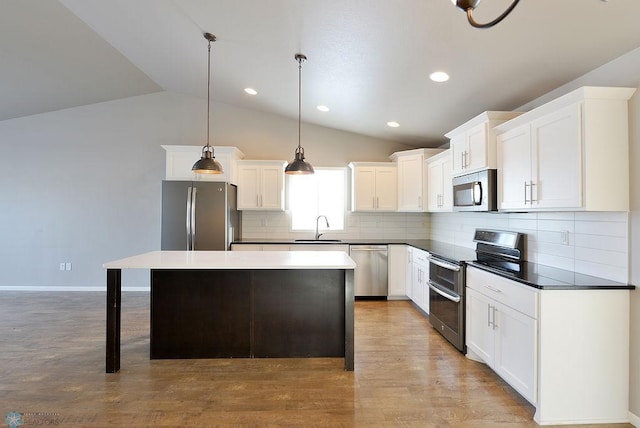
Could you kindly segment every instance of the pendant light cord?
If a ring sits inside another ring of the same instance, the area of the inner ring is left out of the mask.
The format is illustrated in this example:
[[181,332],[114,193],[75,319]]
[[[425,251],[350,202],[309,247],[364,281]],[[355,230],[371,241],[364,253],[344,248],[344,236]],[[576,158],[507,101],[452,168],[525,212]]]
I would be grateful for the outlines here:
[[301,65],[303,60],[300,56],[298,59],[299,65],[299,74],[298,97],[298,143],[299,141],[298,148],[298,152],[300,152],[301,148]]
[[207,147],[210,147],[210,129],[209,131],[210,125],[210,80],[211,58],[211,41],[209,38],[208,49],[208,58],[207,81],[207,128],[206,126],[207,132]]

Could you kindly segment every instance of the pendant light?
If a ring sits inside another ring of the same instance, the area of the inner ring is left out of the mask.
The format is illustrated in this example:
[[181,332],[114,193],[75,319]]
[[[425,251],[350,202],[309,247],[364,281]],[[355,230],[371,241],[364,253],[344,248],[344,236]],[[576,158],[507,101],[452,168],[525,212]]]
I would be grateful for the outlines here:
[[203,33],[204,37],[208,42],[208,57],[207,80],[207,123],[206,132],[207,141],[205,146],[203,147],[201,159],[196,162],[191,170],[198,174],[221,174],[224,172],[221,164],[215,159],[213,147],[210,144],[210,86],[211,52],[211,43],[217,40],[214,34],[208,33]]
[[482,0],[451,0],[454,5],[463,11],[467,13],[467,17],[469,22],[473,27],[480,28],[489,28],[495,25],[504,19],[515,7],[518,4],[519,0],[514,0],[508,8],[499,16],[494,20],[490,22],[483,24],[477,23],[474,19],[472,15],[474,10],[480,2]]
[[295,159],[287,165],[285,169],[285,174],[296,175],[303,175],[314,174],[313,167],[309,163],[304,161],[304,150],[301,146],[301,71],[302,63],[307,60],[306,56],[298,52],[294,57],[298,64],[299,79],[298,90],[298,146],[295,151]]

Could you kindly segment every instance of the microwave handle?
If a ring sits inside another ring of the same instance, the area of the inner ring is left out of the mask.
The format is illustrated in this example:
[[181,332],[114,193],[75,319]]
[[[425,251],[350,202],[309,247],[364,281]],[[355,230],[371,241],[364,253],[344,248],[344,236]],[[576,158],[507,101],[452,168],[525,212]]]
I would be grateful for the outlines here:
[[483,197],[482,192],[482,183],[479,181],[477,181],[473,183],[472,190],[473,204],[476,205],[481,205]]

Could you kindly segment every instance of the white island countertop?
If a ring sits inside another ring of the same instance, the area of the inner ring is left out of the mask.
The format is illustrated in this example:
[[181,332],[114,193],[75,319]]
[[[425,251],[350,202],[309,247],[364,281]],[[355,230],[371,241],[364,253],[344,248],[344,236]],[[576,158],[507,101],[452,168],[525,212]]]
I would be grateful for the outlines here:
[[235,251],[154,251],[106,263],[102,266],[107,269],[355,269],[356,264],[345,252],[339,251]]

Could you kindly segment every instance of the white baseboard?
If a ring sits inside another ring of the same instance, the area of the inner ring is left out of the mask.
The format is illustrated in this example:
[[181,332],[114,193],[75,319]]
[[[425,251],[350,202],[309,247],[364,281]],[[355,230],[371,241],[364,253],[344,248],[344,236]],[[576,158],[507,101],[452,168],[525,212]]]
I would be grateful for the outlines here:
[[640,417],[631,412],[629,412],[629,422],[635,427],[640,427]]
[[[106,292],[106,286],[30,286],[0,286],[0,291],[35,291],[42,292],[40,291],[50,292],[73,291]],[[121,291],[138,291],[149,292],[150,288],[147,286],[123,286]]]

